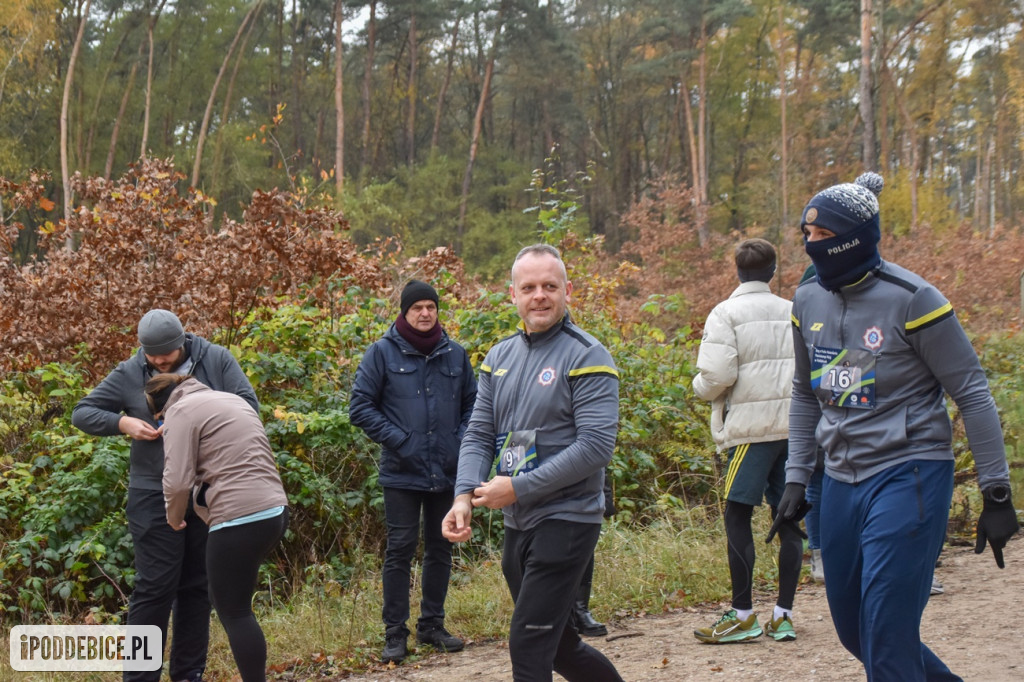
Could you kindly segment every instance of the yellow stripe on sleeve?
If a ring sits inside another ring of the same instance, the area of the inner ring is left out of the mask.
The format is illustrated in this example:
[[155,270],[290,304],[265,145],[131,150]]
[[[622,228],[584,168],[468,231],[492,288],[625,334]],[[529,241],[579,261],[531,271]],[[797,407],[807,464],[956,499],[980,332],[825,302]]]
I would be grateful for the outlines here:
[[906,323],[905,328],[908,332],[927,324],[937,318],[952,312],[952,304],[947,302],[945,305],[925,315]]
[[591,366],[570,370],[569,375],[570,378],[593,374],[609,374],[617,378],[620,376],[616,368],[609,366]]

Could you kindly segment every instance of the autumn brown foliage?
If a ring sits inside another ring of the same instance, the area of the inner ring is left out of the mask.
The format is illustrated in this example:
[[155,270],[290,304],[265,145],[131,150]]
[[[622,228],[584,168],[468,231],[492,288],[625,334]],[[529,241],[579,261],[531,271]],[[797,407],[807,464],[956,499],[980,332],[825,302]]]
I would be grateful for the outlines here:
[[[701,244],[692,217],[691,195],[682,183],[667,179],[623,216],[623,224],[635,237],[623,245],[620,255],[637,265],[622,289],[634,308],[653,294],[679,294],[685,309],[661,320],[668,329],[690,324],[698,332],[711,308],[730,294],[737,284],[732,250],[742,238],[767,236],[755,230],[727,235],[713,234]],[[1024,269],[1024,235],[1020,230],[1002,229],[992,234],[979,233],[966,224],[955,230],[938,231],[925,228],[899,238],[886,231],[879,248],[884,258],[914,271],[938,287],[951,302],[968,329],[975,334],[1016,331],[1022,327],[1020,278]],[[779,256],[779,269],[772,285],[777,294],[790,298],[809,262],[795,225],[775,243]]]
[[959,316],[969,330],[982,335],[998,332],[1019,332],[1022,326],[1021,309],[1021,277],[1024,273],[1024,234],[1018,229],[1000,229],[991,234],[975,231],[967,223],[956,230],[937,232],[923,230],[918,234],[896,238],[890,235],[884,237],[881,247],[883,258],[893,261],[923,276],[942,291],[952,303]]
[[[8,369],[73,358],[80,343],[88,346],[91,367],[103,373],[137,344],[134,333],[138,319],[149,309],[160,306],[177,312],[188,330],[205,335],[221,329],[229,342],[247,314],[284,296],[327,303],[332,282],[344,281],[373,290],[385,286],[388,275],[382,248],[375,254],[361,253],[345,235],[348,225],[340,212],[323,207],[309,208],[296,195],[278,191],[255,191],[241,221],[225,220],[215,227],[212,220],[213,201],[194,189],[178,192],[183,177],[170,160],[142,160],[116,181],[75,176],[74,190],[80,202],[70,222],[40,228],[40,245],[45,255],[19,267],[8,255],[20,224],[5,225],[0,265],[0,339],[0,365]],[[42,192],[43,177],[22,185],[4,184],[7,204],[31,205]],[[430,270],[450,260],[444,253],[426,257],[423,269]]]

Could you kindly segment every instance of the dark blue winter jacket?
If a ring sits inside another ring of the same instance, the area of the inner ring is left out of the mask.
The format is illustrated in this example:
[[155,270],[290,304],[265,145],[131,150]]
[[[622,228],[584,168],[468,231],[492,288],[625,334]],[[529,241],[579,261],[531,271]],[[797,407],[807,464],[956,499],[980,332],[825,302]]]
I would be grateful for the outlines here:
[[370,438],[381,445],[379,480],[382,486],[410,490],[440,492],[454,489],[460,443],[472,412],[477,390],[475,377],[466,351],[444,333],[430,355],[424,355],[403,338],[393,324],[383,337],[368,348],[358,368],[350,399],[350,419],[352,424],[363,429]]

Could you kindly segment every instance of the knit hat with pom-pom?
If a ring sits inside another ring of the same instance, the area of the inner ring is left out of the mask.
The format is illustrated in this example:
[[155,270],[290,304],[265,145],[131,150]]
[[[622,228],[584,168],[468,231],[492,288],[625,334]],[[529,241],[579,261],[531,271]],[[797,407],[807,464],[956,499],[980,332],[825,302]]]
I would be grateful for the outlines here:
[[880,239],[879,206],[878,197],[884,186],[884,179],[876,173],[868,172],[858,177],[855,182],[838,184],[821,191],[812,198],[803,211],[800,228],[812,224],[830,231],[836,236],[816,241],[808,241],[805,235],[805,249],[815,265],[819,283],[827,289],[835,290],[858,281],[881,263],[878,247]]
[[836,235],[843,235],[855,229],[879,213],[878,197],[884,186],[884,179],[876,173],[868,172],[858,177],[855,182],[838,184],[821,191],[813,197],[804,209],[801,225],[812,224],[828,229]]

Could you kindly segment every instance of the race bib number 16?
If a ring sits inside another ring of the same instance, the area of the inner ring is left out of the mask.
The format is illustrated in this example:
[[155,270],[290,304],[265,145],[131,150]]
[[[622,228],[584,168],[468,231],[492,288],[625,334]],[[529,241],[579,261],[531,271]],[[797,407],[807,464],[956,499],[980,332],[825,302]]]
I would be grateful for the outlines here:
[[818,398],[825,404],[852,408],[869,409],[875,407],[875,356],[868,351],[857,349],[834,349],[814,346],[812,350],[811,385]]

